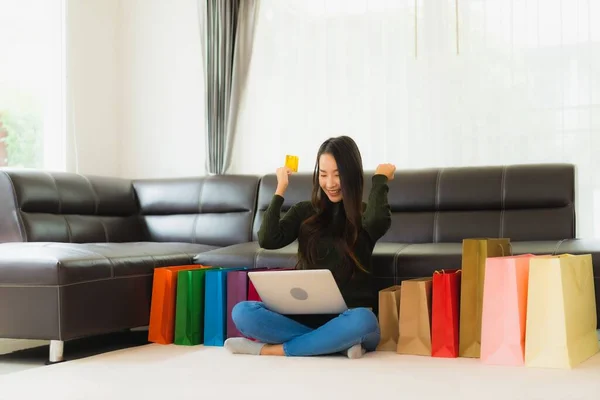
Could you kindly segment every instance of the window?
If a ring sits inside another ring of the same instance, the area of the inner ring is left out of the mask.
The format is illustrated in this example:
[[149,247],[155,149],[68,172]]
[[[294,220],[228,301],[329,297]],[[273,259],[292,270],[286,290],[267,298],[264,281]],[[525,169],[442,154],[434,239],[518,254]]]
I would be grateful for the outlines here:
[[2,57],[0,64],[0,166],[4,166],[61,170],[65,170],[65,156],[64,89],[65,85],[64,28],[64,0],[0,0],[0,50]]

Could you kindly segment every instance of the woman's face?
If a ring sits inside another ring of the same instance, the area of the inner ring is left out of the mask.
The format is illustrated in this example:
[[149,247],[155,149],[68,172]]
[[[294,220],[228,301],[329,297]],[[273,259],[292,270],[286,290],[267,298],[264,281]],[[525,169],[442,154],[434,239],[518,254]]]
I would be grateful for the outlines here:
[[330,201],[336,203],[342,201],[342,196],[339,172],[335,158],[330,154],[325,153],[320,156],[319,163],[319,185],[328,197]]

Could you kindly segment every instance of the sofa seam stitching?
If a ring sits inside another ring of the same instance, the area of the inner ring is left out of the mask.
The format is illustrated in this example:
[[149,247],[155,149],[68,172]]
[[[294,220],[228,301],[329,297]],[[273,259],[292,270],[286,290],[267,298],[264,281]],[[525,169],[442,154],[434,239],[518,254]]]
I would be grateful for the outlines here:
[[253,239],[253,237],[255,220],[258,210],[258,201],[260,186],[260,180],[259,178],[255,191],[255,196],[251,218],[249,230],[249,237],[251,243]]
[[439,201],[440,193],[439,189],[441,180],[441,176],[443,171],[443,168],[439,168],[436,179],[435,205],[434,225],[433,230],[433,242],[436,243],[438,242],[438,228],[439,208]]
[[559,240],[555,247],[552,255],[557,255],[561,246],[567,239],[562,239],[560,240]]
[[60,296],[60,286],[56,286],[57,299],[58,319],[58,337],[61,342],[62,340],[62,314]]
[[400,253],[410,246],[410,244],[406,244],[395,253],[394,258],[393,265],[394,283],[396,286],[398,277],[397,270],[397,266],[398,268],[397,262],[399,258]]
[[94,196],[94,215],[97,216],[98,216],[99,203],[99,199],[97,194],[91,183],[91,182],[87,176],[81,176],[85,179],[89,186],[93,196]]
[[265,250],[263,248],[259,248],[257,252],[255,253],[254,260],[254,268],[257,268],[257,264],[259,255]]
[[196,244],[197,244],[196,238],[197,226],[199,217],[202,213],[202,205],[201,201],[204,189],[206,177],[204,180],[200,180],[200,187],[198,197],[198,211],[194,219],[193,225],[192,226],[191,239],[191,243]]
[[109,238],[108,231],[101,216],[99,214],[99,197],[91,182],[87,176],[82,175],[82,176],[87,182],[94,197],[94,216],[98,217],[99,222],[103,229],[106,243],[109,243]]
[[48,175],[52,181],[53,184],[56,191],[58,202],[58,214],[62,215],[62,202],[60,197],[60,193],[55,179],[53,176],[50,172],[46,172],[46,175]]
[[61,197],[60,196],[60,192],[57,185],[56,180],[53,175],[49,172],[45,172],[50,178],[53,184],[56,191],[58,202],[58,215],[62,216],[65,222],[66,229],[67,231],[67,235],[69,242],[69,243],[73,243],[73,239],[71,230],[70,225],[67,218],[65,214],[63,214]]

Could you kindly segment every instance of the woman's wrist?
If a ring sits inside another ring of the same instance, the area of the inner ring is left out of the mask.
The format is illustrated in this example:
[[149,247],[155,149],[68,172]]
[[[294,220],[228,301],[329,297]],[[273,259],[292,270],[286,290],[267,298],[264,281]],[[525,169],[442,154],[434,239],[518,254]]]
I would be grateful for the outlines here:
[[287,188],[278,186],[275,192],[275,194],[280,196],[283,197],[284,197],[285,192]]

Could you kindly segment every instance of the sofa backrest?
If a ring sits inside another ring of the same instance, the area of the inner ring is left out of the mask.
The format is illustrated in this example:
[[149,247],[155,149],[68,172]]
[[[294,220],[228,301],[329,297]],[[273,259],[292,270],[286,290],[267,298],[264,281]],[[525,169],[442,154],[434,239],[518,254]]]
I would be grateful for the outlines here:
[[[506,237],[514,241],[557,240],[575,237],[575,170],[572,164],[542,164],[481,167],[466,167],[411,170],[399,170],[390,184],[388,197],[392,213],[392,226],[381,241],[386,242],[412,243],[461,242],[463,238],[481,237]],[[282,211],[283,215],[294,203],[311,198],[312,174],[302,173],[292,175]],[[264,213],[270,202],[276,188],[276,177],[272,174],[264,176],[260,183],[256,216],[254,221],[253,236],[255,240]],[[372,171],[365,174],[364,202],[368,200],[371,183]]]
[[259,177],[227,175],[192,178],[140,180],[134,181],[133,185],[138,198],[141,214],[151,241],[164,242],[185,242],[219,246],[224,246],[251,241],[253,220],[254,218]]
[[[31,170],[0,169],[0,242],[28,241],[83,242],[177,241],[222,246],[256,240],[262,219],[275,191],[276,179],[272,173],[263,177],[230,175],[193,178],[144,180],[131,181],[123,179]],[[411,170],[399,170],[390,184],[389,199],[392,211],[392,226],[380,241],[406,243],[458,242],[467,237],[507,237],[514,241],[535,240],[557,240],[575,237],[575,170],[572,164],[544,164]],[[295,203],[310,199],[312,174],[292,174],[282,210],[283,214]],[[365,173],[364,201],[368,201],[372,172]]]
[[37,242],[123,242],[144,240],[145,235],[138,216],[138,210],[131,182],[123,179],[87,176],[69,173],[48,172],[36,170],[21,170],[1,169],[0,174],[0,242],[18,242],[22,241]]

